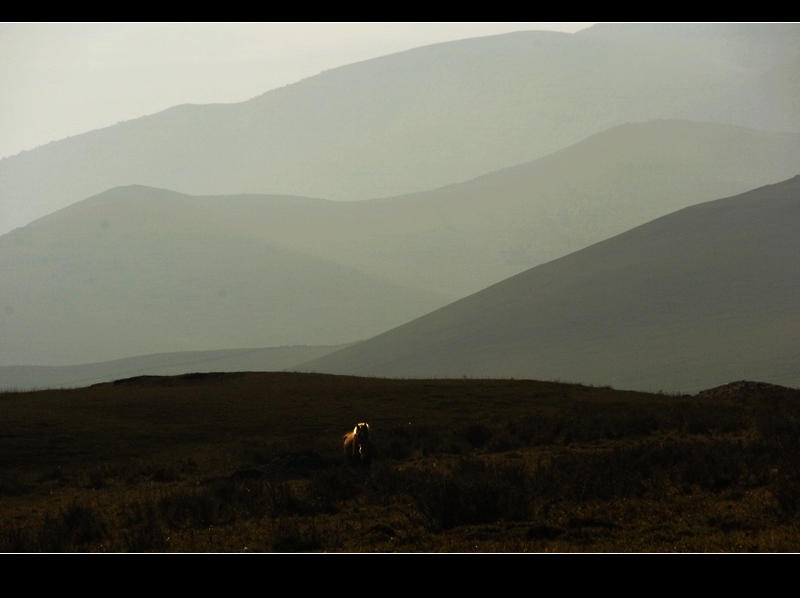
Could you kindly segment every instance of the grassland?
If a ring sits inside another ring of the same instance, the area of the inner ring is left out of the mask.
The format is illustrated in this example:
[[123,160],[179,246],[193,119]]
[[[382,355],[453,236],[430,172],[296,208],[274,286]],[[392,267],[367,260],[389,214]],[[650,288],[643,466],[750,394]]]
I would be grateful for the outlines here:
[[[762,384],[737,383],[688,397],[640,393],[570,384],[516,380],[403,380],[286,373],[236,373],[134,378],[80,389],[0,394],[0,551],[532,551],[799,551],[800,543],[800,391]],[[353,469],[344,462],[341,435],[358,421],[369,421],[378,452],[370,470]]]

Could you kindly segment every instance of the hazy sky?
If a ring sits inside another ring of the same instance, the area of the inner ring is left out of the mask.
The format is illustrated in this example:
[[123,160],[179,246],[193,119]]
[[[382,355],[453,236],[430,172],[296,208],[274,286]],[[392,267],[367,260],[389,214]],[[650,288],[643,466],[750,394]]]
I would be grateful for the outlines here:
[[586,27],[590,23],[385,23],[143,24],[127,23],[113,24],[0,24],[0,159],[49,142],[155,112],[183,103],[240,102],[331,68],[432,43],[527,29],[549,29],[573,32]]

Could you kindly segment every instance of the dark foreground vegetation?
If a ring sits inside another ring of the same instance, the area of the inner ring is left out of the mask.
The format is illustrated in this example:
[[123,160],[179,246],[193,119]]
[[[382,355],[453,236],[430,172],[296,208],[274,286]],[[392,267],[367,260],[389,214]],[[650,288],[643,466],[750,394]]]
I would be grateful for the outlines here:
[[[558,383],[506,380],[391,380],[301,374],[249,373],[136,378],[82,389],[0,394],[0,551],[800,551],[800,391],[770,385],[740,382],[688,397],[639,393]],[[370,469],[355,469],[344,462],[341,435],[359,421],[369,422],[377,450]]]

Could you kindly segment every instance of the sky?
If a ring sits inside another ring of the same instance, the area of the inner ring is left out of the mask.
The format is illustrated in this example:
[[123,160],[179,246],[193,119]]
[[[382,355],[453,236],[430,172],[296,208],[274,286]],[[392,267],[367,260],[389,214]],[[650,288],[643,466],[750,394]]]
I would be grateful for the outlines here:
[[94,23],[0,23],[0,159],[50,142],[156,112],[181,104],[229,103],[242,101],[335,67],[438,42],[524,30],[541,29],[575,32],[592,23],[209,23],[184,24]]

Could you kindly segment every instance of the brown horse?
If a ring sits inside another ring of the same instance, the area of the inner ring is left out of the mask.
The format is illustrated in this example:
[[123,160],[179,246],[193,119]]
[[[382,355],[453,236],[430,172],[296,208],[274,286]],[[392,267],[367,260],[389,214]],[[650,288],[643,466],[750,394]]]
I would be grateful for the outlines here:
[[372,447],[369,436],[370,432],[368,423],[358,423],[352,431],[345,434],[343,438],[344,442],[344,452],[349,461],[355,466],[369,467],[372,456]]

